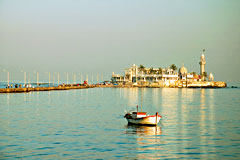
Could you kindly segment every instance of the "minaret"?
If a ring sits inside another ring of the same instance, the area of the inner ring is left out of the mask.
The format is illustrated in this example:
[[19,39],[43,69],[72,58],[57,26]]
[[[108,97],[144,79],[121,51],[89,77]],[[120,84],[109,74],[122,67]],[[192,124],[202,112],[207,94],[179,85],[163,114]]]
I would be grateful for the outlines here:
[[201,58],[200,56],[200,63],[199,61],[200,67],[200,75],[202,76],[205,71],[205,65],[206,63],[204,54],[205,50],[204,48],[203,51]]

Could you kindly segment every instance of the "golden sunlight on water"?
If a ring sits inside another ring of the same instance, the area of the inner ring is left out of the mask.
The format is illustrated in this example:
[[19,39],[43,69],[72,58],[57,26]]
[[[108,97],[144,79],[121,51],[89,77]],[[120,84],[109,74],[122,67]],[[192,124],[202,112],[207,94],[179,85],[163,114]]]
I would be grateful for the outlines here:
[[[1,154],[0,159],[172,159],[239,159],[239,144],[240,140],[239,123],[240,123],[239,114],[240,94],[240,90],[228,89],[190,89],[156,88],[152,89],[148,88],[119,88],[115,89],[111,88],[95,88],[97,89],[64,91],[42,92],[38,92],[23,94],[0,94],[0,132]],[[157,127],[139,126],[135,126],[127,125],[127,121],[123,118],[124,110],[136,110],[136,105],[143,103],[143,110],[150,114],[154,114],[158,111],[163,117]]]

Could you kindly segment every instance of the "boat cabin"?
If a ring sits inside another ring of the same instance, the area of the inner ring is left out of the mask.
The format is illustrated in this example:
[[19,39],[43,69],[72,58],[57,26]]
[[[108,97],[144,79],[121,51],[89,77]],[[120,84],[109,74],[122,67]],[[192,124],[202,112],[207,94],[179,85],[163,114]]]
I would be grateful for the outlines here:
[[139,118],[146,117],[146,112],[132,112],[132,118]]

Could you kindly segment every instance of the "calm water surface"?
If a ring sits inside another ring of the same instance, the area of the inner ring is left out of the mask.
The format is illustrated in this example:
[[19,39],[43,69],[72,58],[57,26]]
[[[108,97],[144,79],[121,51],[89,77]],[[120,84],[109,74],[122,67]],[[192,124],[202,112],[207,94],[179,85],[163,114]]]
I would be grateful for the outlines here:
[[[223,89],[170,89],[166,88],[162,89],[112,88],[97,88],[93,89],[74,90],[64,91],[38,92],[13,94],[0,94],[0,159],[127,159],[125,158],[134,159],[240,159],[240,89],[229,88]],[[143,103],[143,110],[154,115],[157,110],[163,117],[158,127],[146,127],[128,126],[127,121],[123,118],[124,110],[134,110],[137,104],[141,104],[141,96]]]

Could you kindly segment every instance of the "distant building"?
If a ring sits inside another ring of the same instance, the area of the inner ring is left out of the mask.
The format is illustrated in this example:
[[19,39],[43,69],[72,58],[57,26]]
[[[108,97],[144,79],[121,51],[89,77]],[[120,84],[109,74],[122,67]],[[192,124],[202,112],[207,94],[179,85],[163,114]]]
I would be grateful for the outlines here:
[[210,73],[208,78],[210,82],[211,81],[214,81],[214,77],[212,73]]
[[[205,80],[206,76],[205,68],[206,62],[204,53],[206,49],[203,49],[203,52],[200,58],[200,63],[199,61],[200,67],[200,75],[198,75],[194,72],[188,73],[187,68],[183,65],[179,68],[178,72],[175,70],[168,68],[162,68],[164,69],[158,68],[146,68],[140,64],[139,68],[138,66],[134,64],[129,68],[125,70],[125,74],[123,75],[112,73],[112,82],[117,83],[124,83],[122,84],[131,83],[146,83],[144,82],[151,83],[162,83],[166,86],[173,84],[177,81],[185,83],[195,81],[200,81]],[[214,80],[212,73],[208,77],[210,81]]]
[[189,73],[188,74],[187,69],[183,64],[182,66],[179,70],[179,79],[182,80],[192,80],[194,78],[193,73]]
[[133,64],[134,65],[125,70],[125,74],[126,75],[122,76],[113,72],[112,77],[112,81],[115,82],[120,83],[125,82],[125,83],[148,82],[153,82],[164,81],[168,81],[172,82],[178,80],[178,74],[174,71],[171,69],[164,69],[160,70],[155,68],[148,68],[140,69],[137,65]]
[[174,69],[166,68],[162,69],[156,68],[141,68],[134,64],[131,67],[125,70],[125,75],[115,74],[113,71],[112,76],[112,81],[116,83],[129,83],[148,82],[160,82],[160,81],[167,84],[175,83],[175,81],[176,81],[183,78],[184,79],[192,79],[193,77],[193,75],[189,74],[187,74],[187,70],[185,67],[181,67],[180,72],[182,74],[178,74],[178,72],[173,70]]
[[206,62],[204,53],[205,51],[205,49],[203,49],[203,52],[201,57],[200,58],[200,63],[199,61],[200,67],[200,75],[203,76],[205,71],[205,66]]

